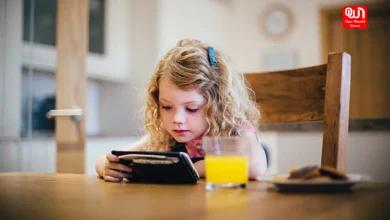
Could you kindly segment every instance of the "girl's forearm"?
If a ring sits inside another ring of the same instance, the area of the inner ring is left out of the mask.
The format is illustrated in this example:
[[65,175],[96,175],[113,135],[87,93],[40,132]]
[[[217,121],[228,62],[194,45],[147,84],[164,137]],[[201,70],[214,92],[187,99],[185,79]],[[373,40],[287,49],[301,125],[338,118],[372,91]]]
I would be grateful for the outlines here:
[[252,151],[250,158],[249,173],[249,178],[251,179],[255,179],[260,176],[264,176],[267,170],[267,164],[265,152],[262,146],[253,146],[251,151]]
[[205,177],[205,161],[203,160],[201,160],[195,163],[194,164],[195,168],[197,171],[200,177],[203,177],[201,178]]

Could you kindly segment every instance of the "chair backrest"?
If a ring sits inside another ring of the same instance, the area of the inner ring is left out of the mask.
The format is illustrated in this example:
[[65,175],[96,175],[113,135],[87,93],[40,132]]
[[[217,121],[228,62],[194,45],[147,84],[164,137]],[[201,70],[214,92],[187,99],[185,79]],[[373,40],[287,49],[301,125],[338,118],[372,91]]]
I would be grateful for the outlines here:
[[248,73],[244,74],[246,80],[256,95],[256,101],[259,107],[261,114],[260,123],[283,123],[317,121],[324,121],[324,128],[321,165],[328,165],[343,171],[346,171],[346,164],[349,114],[351,61],[350,55],[344,52],[339,53],[329,53],[327,64],[304,68],[262,73]]

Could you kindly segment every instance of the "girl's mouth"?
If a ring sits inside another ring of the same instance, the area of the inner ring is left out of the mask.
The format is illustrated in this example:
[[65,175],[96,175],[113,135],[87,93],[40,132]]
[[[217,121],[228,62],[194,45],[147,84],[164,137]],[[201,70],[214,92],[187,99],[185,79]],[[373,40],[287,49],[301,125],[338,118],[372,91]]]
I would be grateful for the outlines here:
[[187,130],[173,130],[175,133],[179,134],[183,134],[189,131]]

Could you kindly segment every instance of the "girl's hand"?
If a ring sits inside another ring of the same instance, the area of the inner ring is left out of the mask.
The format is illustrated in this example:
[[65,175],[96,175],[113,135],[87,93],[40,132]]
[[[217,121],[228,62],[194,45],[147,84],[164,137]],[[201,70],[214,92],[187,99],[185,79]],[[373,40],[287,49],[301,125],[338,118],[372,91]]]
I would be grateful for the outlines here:
[[106,158],[103,171],[103,177],[105,181],[110,182],[119,182],[123,180],[123,178],[127,178],[128,180],[131,176],[132,171],[130,167],[123,164],[119,163],[119,158],[111,153],[106,155]]

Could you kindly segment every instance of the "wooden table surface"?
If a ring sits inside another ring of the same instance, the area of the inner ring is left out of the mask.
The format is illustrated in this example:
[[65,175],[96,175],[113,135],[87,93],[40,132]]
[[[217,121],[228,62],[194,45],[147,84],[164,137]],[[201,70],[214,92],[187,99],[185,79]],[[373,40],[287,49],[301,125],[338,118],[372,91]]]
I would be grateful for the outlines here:
[[388,219],[389,213],[390,183],[382,183],[358,184],[351,193],[320,193],[315,194],[281,193],[276,191],[272,186],[262,182],[250,182],[247,190],[224,190],[208,192],[204,188],[204,182],[193,185],[165,185],[124,183],[107,183],[95,176],[72,174],[11,173],[0,173],[0,219],[120,219],[243,219],[384,219]]

